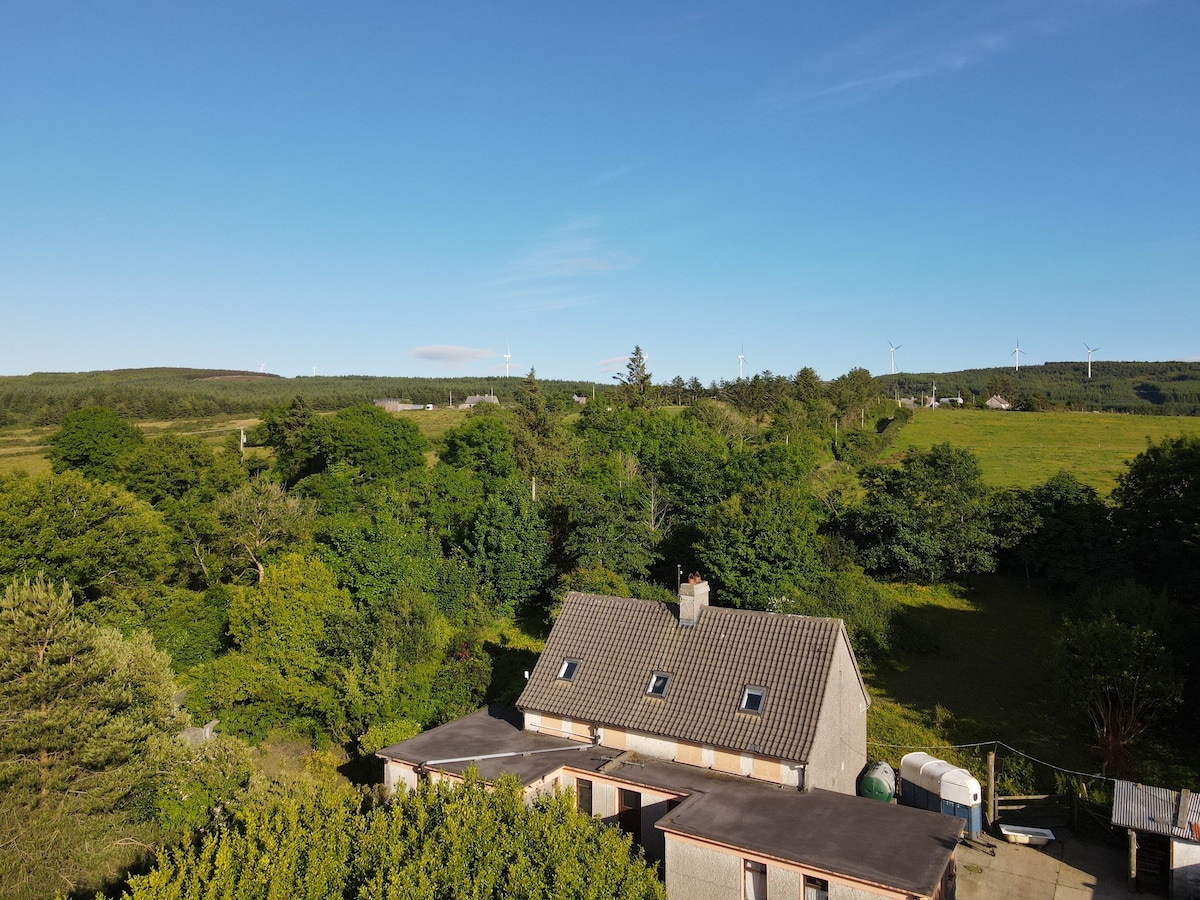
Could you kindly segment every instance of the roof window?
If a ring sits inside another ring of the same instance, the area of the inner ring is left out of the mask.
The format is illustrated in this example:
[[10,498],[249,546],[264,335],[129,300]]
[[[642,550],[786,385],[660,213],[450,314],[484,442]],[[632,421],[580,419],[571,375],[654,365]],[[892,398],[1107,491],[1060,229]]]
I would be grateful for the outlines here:
[[744,688],[738,711],[757,714],[761,713],[763,704],[765,700],[766,688],[762,687],[748,686]]
[[669,673],[655,672],[651,676],[646,691],[646,695],[657,697],[663,697],[671,677]]
[[580,665],[580,660],[569,658],[565,658],[561,665],[557,676],[560,680],[571,681],[574,679]]

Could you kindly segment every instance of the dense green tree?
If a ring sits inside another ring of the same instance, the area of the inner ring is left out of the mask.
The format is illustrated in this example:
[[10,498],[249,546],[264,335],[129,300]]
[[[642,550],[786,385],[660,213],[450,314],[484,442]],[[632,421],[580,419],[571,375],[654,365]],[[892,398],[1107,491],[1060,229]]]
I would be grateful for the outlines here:
[[472,523],[485,498],[485,485],[479,475],[470,469],[459,469],[440,463],[431,468],[411,471],[397,482],[394,493],[386,490],[379,492],[378,496],[386,499],[386,503],[404,507],[407,517],[421,520],[441,543],[445,552],[450,553],[453,548],[465,546],[469,538]]
[[867,491],[863,503],[849,515],[850,532],[857,545],[864,568],[870,574],[934,582],[950,577],[994,570],[996,539],[988,527],[988,490],[983,481],[978,461],[970,452],[945,443],[924,451],[910,450],[898,468],[872,466],[860,475]]
[[839,418],[845,418],[854,412],[856,420],[858,411],[871,406],[879,397],[879,389],[868,370],[861,368],[853,368],[847,373],[836,378],[829,384],[826,394]]
[[6,897],[45,897],[73,884],[96,884],[124,854],[117,841],[145,836],[145,828],[139,824],[138,795],[153,779],[147,751],[152,741],[175,729],[170,701],[174,688],[165,655],[155,650],[145,632],[124,639],[118,632],[85,623],[75,615],[69,590],[38,577],[10,581],[0,599],[0,847],[0,872]]
[[61,474],[31,477],[22,472],[0,477],[0,579],[43,571],[49,578],[66,580],[86,599],[93,600],[116,589],[166,579],[175,558],[171,551],[172,535],[158,512],[120,487],[95,482],[72,470]]
[[513,449],[514,455],[523,472],[531,476],[544,475],[562,453],[561,417],[551,409],[543,395],[535,370],[531,368],[517,393],[514,411]]
[[214,505],[215,528],[214,542],[218,551],[223,553],[233,571],[253,573],[257,581],[263,581],[266,563],[271,554],[310,538],[314,522],[314,512],[311,503],[285,491],[282,486],[261,477],[240,486],[232,492],[219,497]]
[[1126,471],[1120,475],[1112,496],[1115,503],[1114,520],[1119,529],[1122,548],[1143,582],[1158,587],[1165,587],[1176,598],[1195,607],[1200,607],[1200,454],[1200,435],[1181,435],[1149,446],[1129,463]]
[[629,577],[644,577],[659,557],[658,546],[662,538],[662,507],[642,476],[636,457],[630,454],[618,453],[601,457],[574,458],[569,479],[558,485],[553,497],[554,511],[550,514],[560,532],[562,551],[571,562],[570,568],[606,567]]
[[485,502],[474,521],[470,543],[471,559],[482,581],[490,586],[497,603],[497,611],[506,614],[527,610],[544,596],[552,573],[550,562],[551,540],[548,526],[542,518],[527,486],[522,481],[511,481]]
[[491,788],[470,772],[462,786],[427,783],[367,812],[359,812],[360,798],[350,789],[329,781],[259,789],[226,820],[194,842],[161,852],[152,871],[129,879],[129,900],[200,900],[213,897],[349,900],[540,900],[547,897],[598,900],[662,900],[664,887],[629,838],[593,817],[576,812],[569,794],[549,795],[527,805],[519,782],[504,775]]
[[444,659],[431,685],[431,714],[428,724],[433,727],[465,716],[483,707],[492,676],[492,661],[485,649],[483,635],[478,629],[468,628],[456,632],[449,641]]
[[819,554],[818,519],[815,502],[803,488],[781,482],[767,482],[717,504],[700,524],[695,554],[723,604],[760,609],[769,609],[771,599],[809,589],[822,567]]
[[1183,684],[1180,669],[1152,629],[1143,625],[1126,625],[1111,613],[1094,620],[1068,622],[1061,634],[1061,677],[1069,701],[1090,720],[1099,743],[1107,774],[1125,778],[1132,774],[1131,748],[1151,727],[1180,703]]
[[372,481],[393,477],[424,465],[424,452],[427,448],[427,442],[413,421],[395,416],[372,404],[362,403],[338,411],[332,416],[317,419],[308,427],[313,432],[318,472],[340,462],[352,466],[367,480]]
[[317,450],[315,426],[317,415],[303,397],[297,396],[290,403],[272,407],[263,414],[261,428],[265,435],[265,443],[272,448],[275,471],[289,484],[319,471],[324,467]]
[[1094,489],[1066,472],[1060,472],[1044,483],[1024,491],[996,492],[991,501],[992,529],[1009,564],[1027,576],[1044,577],[1056,589],[1081,591],[1101,581],[1109,581],[1119,570],[1115,557],[1114,537],[1109,517],[1109,509]]
[[289,724],[318,731],[337,726],[341,718],[335,699],[333,660],[326,640],[337,624],[354,613],[349,595],[337,585],[333,573],[321,562],[292,552],[266,567],[263,580],[256,586],[235,588],[229,610],[229,634],[236,648],[213,662],[203,677],[200,701],[206,711],[218,712],[230,730],[260,737],[271,725]]
[[249,789],[254,770],[252,751],[246,744],[234,737],[219,734],[198,744],[184,743],[173,736],[160,739],[151,747],[150,760],[156,767],[152,796],[155,817],[163,828],[177,839],[208,826],[223,810],[238,803]]
[[48,455],[54,472],[59,473],[73,468],[92,480],[112,481],[122,466],[124,457],[145,442],[141,431],[109,409],[101,407],[88,407],[71,413],[65,417],[59,430],[48,438]]
[[230,816],[183,844],[160,851],[155,866],[149,873],[131,878],[125,897],[135,900],[208,900],[213,897],[246,900],[328,900],[357,897],[349,881],[357,834],[363,828],[357,813],[359,799],[348,787],[326,780],[307,780],[297,783],[257,786],[245,800],[237,804]]
[[362,882],[362,897],[405,897],[516,900],[549,897],[639,900],[664,897],[663,886],[630,838],[595,818],[575,811],[570,794],[548,795],[526,804],[520,784],[512,776],[503,776],[490,788],[470,773],[462,786],[424,784],[373,814],[364,835],[364,844],[374,851],[356,856],[355,877]]
[[209,504],[219,494],[228,492],[246,480],[243,470],[234,457],[215,451],[195,436],[167,433],[142,442],[124,456],[119,470],[114,477],[132,493],[156,507],[168,501],[182,501],[188,499]]
[[125,455],[114,478],[137,496],[156,507],[172,530],[176,552],[194,587],[201,587],[217,578],[221,574],[213,569],[212,547],[215,539],[216,525],[213,508],[216,498],[232,491],[246,482],[245,470],[234,453],[214,450],[194,436],[168,433],[148,440]]
[[481,415],[472,415],[460,426],[447,432],[443,438],[444,445],[439,459],[456,468],[470,468],[488,481],[503,480],[517,471],[513,436],[499,416],[491,412]]

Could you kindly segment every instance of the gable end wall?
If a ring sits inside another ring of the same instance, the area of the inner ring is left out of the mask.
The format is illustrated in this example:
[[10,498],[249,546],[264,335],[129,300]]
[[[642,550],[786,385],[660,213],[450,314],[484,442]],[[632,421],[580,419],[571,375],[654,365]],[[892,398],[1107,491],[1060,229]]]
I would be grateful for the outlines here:
[[838,638],[822,704],[808,769],[807,787],[815,787],[854,795],[858,777],[866,765],[866,714],[868,703],[852,654],[843,635]]

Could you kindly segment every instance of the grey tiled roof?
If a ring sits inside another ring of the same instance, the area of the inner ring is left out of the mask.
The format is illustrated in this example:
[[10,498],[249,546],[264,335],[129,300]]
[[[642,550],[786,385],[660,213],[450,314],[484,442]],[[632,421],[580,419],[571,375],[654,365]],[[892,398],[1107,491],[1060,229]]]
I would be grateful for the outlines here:
[[[842,620],[784,615],[708,606],[702,610],[697,626],[681,629],[672,606],[662,603],[570,592],[543,651],[517,704],[522,709],[727,749],[807,763],[837,642],[847,640]],[[737,711],[745,686],[765,687],[767,691],[760,715]],[[652,672],[666,672],[672,676],[662,699],[645,695]],[[559,666],[566,657],[582,662],[572,681],[558,679]]]
[[1116,781],[1114,789],[1112,823],[1116,826],[1165,835],[1188,841],[1200,841],[1200,793],[1186,791],[1176,791],[1124,781]]

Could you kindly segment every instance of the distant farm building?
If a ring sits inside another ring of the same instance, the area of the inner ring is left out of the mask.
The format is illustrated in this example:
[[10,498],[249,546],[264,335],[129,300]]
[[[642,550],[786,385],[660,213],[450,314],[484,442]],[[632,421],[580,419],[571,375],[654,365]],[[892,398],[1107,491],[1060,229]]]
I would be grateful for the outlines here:
[[372,403],[387,412],[395,412],[415,410],[420,410],[426,407],[422,404],[414,404],[407,401],[395,399],[376,399]]
[[458,405],[458,409],[470,409],[481,403],[489,403],[499,405],[498,398],[492,393],[487,395],[470,395],[463,402]]
[[985,406],[990,409],[1010,410],[1012,408],[1012,404],[999,395],[993,395],[985,402]]

